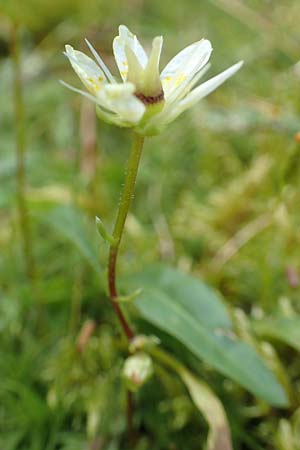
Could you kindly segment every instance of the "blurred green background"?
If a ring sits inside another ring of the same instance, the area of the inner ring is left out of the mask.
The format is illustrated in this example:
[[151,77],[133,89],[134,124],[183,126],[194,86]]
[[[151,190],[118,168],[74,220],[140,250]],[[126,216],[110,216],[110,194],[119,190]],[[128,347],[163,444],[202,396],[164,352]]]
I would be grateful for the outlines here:
[[[255,339],[271,360],[292,398],[291,407],[285,410],[272,409],[197,361],[185,350],[166,337],[167,345],[207,380],[221,399],[228,415],[236,450],[299,450],[300,434],[299,357],[300,343],[300,264],[299,260],[300,144],[300,8],[298,0],[151,0],[111,1],[93,0],[0,0],[0,340],[0,448],[7,450],[127,450],[125,442],[124,394],[118,376],[126,348],[119,339],[119,329],[106,298],[104,270],[108,250],[95,233],[94,216],[99,215],[109,227],[113,225],[131,137],[129,131],[113,128],[96,120],[92,104],[58,84],[60,78],[81,89],[80,83],[62,52],[66,43],[86,52],[85,37],[90,40],[112,70],[116,70],[110,45],[120,23],[126,24],[148,48],[155,35],[164,35],[162,66],[183,47],[203,37],[210,39],[214,48],[208,77],[242,59],[246,62],[241,71],[210,96],[169,126],[162,134],[146,142],[133,206],[127,224],[119,267],[121,278],[148,263],[160,260],[168,262],[200,277],[222,293],[239,332],[247,339]],[[175,376],[163,372],[139,394],[136,421],[140,436],[138,450],[190,450],[203,449],[207,430],[201,415],[193,407],[186,392]],[[24,245],[18,211],[20,207],[20,176],[22,193],[26,192],[26,225],[28,241]],[[82,344],[79,332],[88,319],[98,325],[91,338]],[[17,162],[19,148],[26,150],[26,176],[24,188]],[[136,318],[136,326],[153,332],[153,328]],[[284,318],[294,318],[293,327],[284,325]],[[19,70],[15,50],[17,45],[20,51]],[[18,92],[18,74],[21,78],[22,92]],[[84,351],[78,353],[78,345],[84,345]]]

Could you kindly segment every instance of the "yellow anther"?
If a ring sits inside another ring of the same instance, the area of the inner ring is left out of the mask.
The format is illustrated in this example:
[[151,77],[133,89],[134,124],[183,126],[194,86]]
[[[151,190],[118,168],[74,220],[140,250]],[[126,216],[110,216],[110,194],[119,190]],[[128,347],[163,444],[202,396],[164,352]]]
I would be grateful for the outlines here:
[[89,89],[91,93],[92,91],[92,93],[96,91],[96,92],[100,90],[101,88],[101,87],[98,83],[98,81],[94,79],[89,77],[88,79],[87,77],[87,80],[89,83],[90,84]]
[[180,74],[177,78],[175,82],[177,87],[179,85],[187,78],[185,74]]

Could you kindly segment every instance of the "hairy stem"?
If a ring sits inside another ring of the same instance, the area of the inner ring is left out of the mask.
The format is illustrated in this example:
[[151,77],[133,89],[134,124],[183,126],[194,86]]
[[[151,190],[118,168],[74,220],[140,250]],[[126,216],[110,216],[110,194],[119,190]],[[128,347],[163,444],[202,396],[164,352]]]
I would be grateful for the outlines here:
[[[118,211],[113,233],[114,240],[109,249],[108,272],[108,282],[109,294],[112,305],[121,325],[123,331],[129,341],[134,337],[134,333],[130,325],[127,321],[123,313],[117,300],[118,294],[116,283],[116,267],[119,249],[123,233],[126,220],[133,196],[140,159],[145,138],[135,133],[127,166],[124,187],[122,192]],[[133,394],[127,390],[127,421],[129,441],[132,446],[135,438],[133,426],[134,404]]]
[[108,267],[108,283],[110,300],[124,332],[129,341],[134,337],[134,333],[127,321],[117,301],[118,293],[116,283],[116,267],[119,249],[123,233],[126,220],[133,196],[140,159],[144,141],[144,137],[134,133],[134,138],[127,166],[125,181],[123,190],[121,197],[118,211],[113,233],[114,242],[110,245]]

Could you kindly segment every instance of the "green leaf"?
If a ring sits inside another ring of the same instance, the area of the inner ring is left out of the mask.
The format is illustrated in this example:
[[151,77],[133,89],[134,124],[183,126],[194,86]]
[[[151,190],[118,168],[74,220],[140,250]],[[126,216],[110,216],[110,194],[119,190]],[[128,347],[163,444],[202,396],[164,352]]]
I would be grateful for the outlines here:
[[199,320],[206,328],[211,329],[219,328],[226,329],[231,329],[231,322],[225,305],[222,301],[220,296],[200,280],[192,276],[183,273],[161,264],[157,264],[149,267],[145,270],[134,277],[141,285],[141,289],[145,286],[150,287],[154,286],[167,293],[172,298],[176,299],[176,303],[181,306],[195,318]]
[[287,317],[281,316],[277,316],[275,317],[270,317],[262,319],[253,323],[254,330],[258,335],[269,338],[273,338],[281,341],[289,345],[298,351],[300,351],[300,316]]
[[142,316],[150,322],[179,340],[195,355],[257,396],[275,406],[287,406],[287,398],[280,384],[261,358],[252,347],[236,338],[233,332],[231,321],[222,302],[216,294],[199,280],[175,270],[160,265],[152,267],[134,277],[135,281],[144,290],[135,302],[136,307]]
[[78,209],[72,206],[58,206],[52,208],[49,210],[44,210],[42,214],[36,214],[39,218],[39,219],[48,224],[75,246],[86,260],[99,276],[101,275],[101,269],[99,259],[93,239],[90,237],[92,232],[85,221],[82,212]]
[[221,402],[207,384],[200,380],[177,360],[164,351],[158,348],[154,348],[150,352],[154,358],[156,358],[177,372],[177,373],[186,386],[195,405],[203,415],[208,424],[210,429],[207,441],[207,450],[232,450],[231,434],[228,423],[225,411]]

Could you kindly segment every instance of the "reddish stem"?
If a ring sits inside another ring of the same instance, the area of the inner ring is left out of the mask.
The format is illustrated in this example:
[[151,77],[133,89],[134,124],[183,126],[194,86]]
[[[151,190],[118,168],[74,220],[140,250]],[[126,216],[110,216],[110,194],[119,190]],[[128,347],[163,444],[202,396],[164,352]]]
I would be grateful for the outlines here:
[[137,174],[142,150],[145,137],[135,134],[127,166],[124,187],[122,192],[118,211],[113,233],[113,241],[110,246],[108,265],[108,286],[110,299],[114,310],[118,318],[122,328],[129,341],[134,337],[134,333],[126,319],[122,311],[118,302],[118,294],[116,284],[116,267],[119,248],[121,241],[128,212],[133,198]]
[[109,293],[111,302],[114,310],[119,320],[123,330],[125,334],[129,341],[134,337],[134,333],[127,321],[116,299],[118,296],[116,285],[116,265],[118,253],[118,247],[111,247],[109,255],[109,264],[108,277]]

